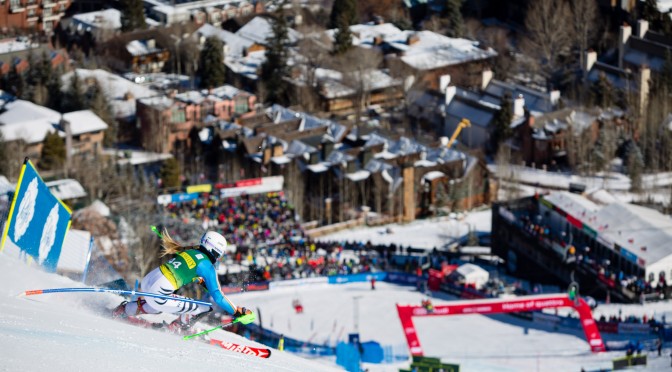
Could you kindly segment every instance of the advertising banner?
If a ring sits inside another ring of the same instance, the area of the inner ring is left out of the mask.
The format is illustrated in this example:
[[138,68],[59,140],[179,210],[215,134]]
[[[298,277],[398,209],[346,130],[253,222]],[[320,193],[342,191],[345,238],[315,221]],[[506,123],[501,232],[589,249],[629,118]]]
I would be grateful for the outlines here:
[[378,281],[382,281],[386,279],[387,274],[383,272],[376,273],[369,273],[346,275],[339,275],[329,276],[328,279],[329,284],[341,284],[355,282],[367,282],[374,278]]
[[592,352],[601,352],[606,350],[605,346],[591,312],[590,308],[584,300],[572,301],[566,294],[560,295],[546,295],[519,297],[512,299],[491,299],[464,301],[456,301],[449,305],[436,305],[431,311],[420,305],[397,305],[398,312],[411,354],[422,356],[423,352],[412,320],[413,316],[439,316],[473,314],[486,314],[541,310],[546,308],[567,307],[573,307],[578,313],[582,328]]
[[28,255],[33,258],[48,271],[55,272],[63,244],[71,222],[71,210],[50,192],[31,162],[27,158],[21,170],[7,220],[0,243],[0,252],[7,242],[11,242]]
[[642,335],[649,334],[651,330],[650,324],[630,323],[626,323],[622,322],[618,324],[618,334],[635,334]]

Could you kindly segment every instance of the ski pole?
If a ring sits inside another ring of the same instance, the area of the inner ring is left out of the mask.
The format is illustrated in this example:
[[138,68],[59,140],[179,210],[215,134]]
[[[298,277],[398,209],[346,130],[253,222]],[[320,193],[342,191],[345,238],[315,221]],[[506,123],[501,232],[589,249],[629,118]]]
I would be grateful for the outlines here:
[[207,306],[212,306],[212,304],[208,302],[196,300],[184,297],[178,297],[138,291],[132,291],[107,288],[88,288],[54,288],[50,289],[28,290],[17,295],[20,296],[26,296],[43,294],[65,292],[104,292],[118,294],[122,295],[137,296],[150,297],[192,303]]
[[158,231],[157,227],[153,225],[151,225],[150,228],[156,235],[157,233],[157,236],[161,239],[163,238],[162,233]]
[[230,322],[195,334],[184,336],[182,340],[188,340],[220,329],[224,329],[236,323],[248,324],[253,322],[256,318],[256,316],[253,312],[239,317]]

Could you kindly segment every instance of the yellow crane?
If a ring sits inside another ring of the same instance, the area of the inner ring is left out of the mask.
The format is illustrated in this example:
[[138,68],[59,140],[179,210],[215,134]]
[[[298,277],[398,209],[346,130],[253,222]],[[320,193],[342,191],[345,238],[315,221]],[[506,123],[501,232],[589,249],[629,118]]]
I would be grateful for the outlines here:
[[466,127],[470,127],[471,125],[470,121],[468,119],[464,118],[463,118],[458,125],[449,141],[446,146],[447,149],[450,149],[452,145],[456,139],[459,135],[462,129]]

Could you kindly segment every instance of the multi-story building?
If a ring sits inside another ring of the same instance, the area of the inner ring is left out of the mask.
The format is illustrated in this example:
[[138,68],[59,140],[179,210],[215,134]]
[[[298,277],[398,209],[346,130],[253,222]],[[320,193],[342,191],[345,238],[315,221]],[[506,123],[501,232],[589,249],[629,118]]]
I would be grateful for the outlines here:
[[176,142],[186,142],[189,147],[189,132],[198,124],[210,120],[223,120],[232,121],[237,118],[253,112],[256,101],[256,96],[252,94],[227,85],[210,90],[190,91],[179,94],[171,93],[167,96],[160,96],[141,99],[137,100],[137,116],[140,124],[143,147],[148,150],[163,153],[168,153],[174,151]]
[[44,45],[40,45],[31,41],[29,38],[23,37],[11,38],[0,40],[0,76],[7,73],[15,68],[18,73],[25,72],[29,67],[29,55],[32,54],[34,61],[45,57],[49,59],[52,67],[53,68],[61,66],[67,69],[68,61],[68,56],[64,50],[54,50]]
[[71,4],[71,0],[4,0],[0,2],[0,25],[7,29],[14,29],[43,32],[50,35]]
[[76,111],[62,114],[48,108],[24,100],[16,99],[4,104],[0,113],[0,131],[5,142],[20,142],[23,147],[23,153],[30,158],[40,160],[44,140],[47,134],[55,131],[66,140],[67,158],[76,157],[94,157],[102,153],[104,133],[109,126],[90,110]]

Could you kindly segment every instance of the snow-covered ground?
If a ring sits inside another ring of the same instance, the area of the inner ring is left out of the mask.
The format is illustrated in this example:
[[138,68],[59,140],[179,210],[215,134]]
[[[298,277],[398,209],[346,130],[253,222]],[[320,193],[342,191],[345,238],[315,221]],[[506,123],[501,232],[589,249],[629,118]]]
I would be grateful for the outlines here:
[[[0,347],[1,352],[0,371],[48,371],[52,372],[89,371],[249,371],[338,371],[337,366],[306,360],[288,353],[274,351],[270,359],[264,359],[227,351],[219,347],[196,341],[183,341],[180,337],[115,321],[104,315],[123,299],[115,295],[98,293],[84,294],[65,293],[17,298],[18,293],[31,289],[79,286],[66,278],[52,274],[48,274],[27,266],[6,254],[0,254],[0,279],[3,284],[0,294]],[[263,346],[231,333],[222,331],[214,331],[213,338],[254,346]],[[172,318],[156,316],[155,320]]]
[[[53,294],[18,298],[17,293],[33,289],[82,286],[66,278],[27,266],[6,252],[0,252],[0,279],[4,284],[0,294],[0,348],[3,352],[0,370],[14,371],[19,370],[77,371],[102,370],[177,371],[194,370],[259,371],[317,371],[340,370],[333,357],[312,357],[308,359],[275,350],[269,360],[234,353],[199,341],[187,342],[173,335],[129,325],[109,319],[106,314],[123,299],[119,296],[101,293]],[[416,329],[426,355],[441,358],[444,362],[460,364],[462,371],[573,371],[611,368],[611,359],[622,356],[624,352],[591,353],[581,330],[563,329],[557,332],[545,326],[502,314],[489,316],[473,315],[446,317],[415,318]],[[412,288],[377,282],[376,290],[371,290],[368,282],[341,285],[313,284],[229,295],[236,304],[260,311],[264,327],[292,338],[320,344],[334,345],[358,329],[363,341],[376,341],[402,354],[409,353],[395,306],[396,302],[418,304],[425,296]],[[321,238],[325,240],[370,241],[374,244],[391,244],[430,248],[437,247],[472,230],[490,232],[491,212],[487,210],[450,217],[420,221],[408,224],[343,231]],[[672,302],[663,302],[646,305],[599,305],[595,315],[642,315],[672,318]],[[649,370],[670,369],[670,350],[666,348],[662,357],[649,353]],[[211,334],[213,338],[254,346],[262,346],[230,332],[216,331]],[[393,364],[365,365],[370,372],[397,371],[410,365],[409,360]],[[303,314],[296,314],[292,306],[293,299],[299,299],[305,308]],[[435,305],[452,299],[447,296],[435,294]],[[157,315],[149,319],[157,321],[174,319],[172,315]]]
[[468,233],[470,229],[474,231],[487,232],[491,231],[491,209],[458,215],[419,220],[405,224],[393,224],[376,227],[364,227],[340,231],[319,237],[318,241],[354,241],[365,242],[370,241],[373,245],[382,244],[386,245],[393,244],[428,249],[439,248],[451,241]]
[[[79,284],[60,276],[44,273],[4,254],[0,254],[0,279],[4,284],[0,294],[0,347],[3,351],[2,371],[87,371],[94,370],[175,371],[198,370],[255,371],[319,371],[338,370],[333,358],[309,360],[275,350],[270,359],[261,359],[227,351],[198,341],[188,342],[169,334],[140,328],[109,319],[103,314],[122,299],[113,294],[51,294],[27,297],[16,297],[17,293],[31,289],[77,286]],[[608,368],[612,358],[621,356],[622,352],[592,354],[580,331],[557,333],[507,315],[486,316],[473,315],[449,317],[415,318],[415,324],[426,355],[440,357],[445,362],[460,364],[463,371],[572,371]],[[373,291],[367,282],[342,285],[310,285],[231,295],[232,300],[238,304],[260,310],[266,327],[296,339],[330,344],[345,339],[355,328],[355,301],[358,305],[357,323],[362,341],[373,341],[403,349],[405,341],[394,303],[419,303],[423,296],[411,288],[379,283]],[[215,331],[212,338],[259,346],[254,342],[224,331]],[[658,357],[650,353],[649,370],[659,370],[670,367],[670,357]],[[411,362],[400,362],[395,364],[365,365],[371,371],[396,371],[400,368],[408,368]],[[297,297],[304,304],[304,313],[296,314],[290,304]],[[171,316],[155,316],[153,320],[170,320]],[[658,305],[672,310],[672,303]],[[434,303],[440,304],[443,300],[435,298]]]

